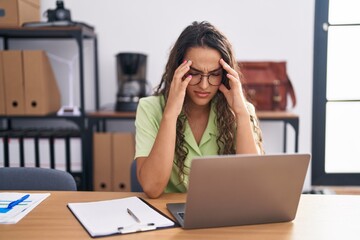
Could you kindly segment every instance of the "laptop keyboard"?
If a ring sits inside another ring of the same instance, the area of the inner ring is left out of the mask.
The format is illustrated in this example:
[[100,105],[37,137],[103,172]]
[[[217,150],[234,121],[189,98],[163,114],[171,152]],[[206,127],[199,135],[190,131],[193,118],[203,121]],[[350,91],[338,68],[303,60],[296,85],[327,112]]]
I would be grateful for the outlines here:
[[177,214],[181,217],[179,218],[184,219],[185,213],[186,212],[177,212]]

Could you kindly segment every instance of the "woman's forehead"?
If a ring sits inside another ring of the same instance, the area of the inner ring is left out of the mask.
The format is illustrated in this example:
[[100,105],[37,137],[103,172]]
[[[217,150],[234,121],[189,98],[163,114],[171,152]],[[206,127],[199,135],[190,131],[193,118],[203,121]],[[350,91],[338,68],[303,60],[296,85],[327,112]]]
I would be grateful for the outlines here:
[[203,47],[194,47],[188,49],[185,55],[185,60],[190,60],[193,62],[191,66],[196,69],[199,70],[206,72],[208,71],[212,71],[218,69],[220,66],[219,60],[221,59],[221,55],[220,52],[215,49],[211,48]]

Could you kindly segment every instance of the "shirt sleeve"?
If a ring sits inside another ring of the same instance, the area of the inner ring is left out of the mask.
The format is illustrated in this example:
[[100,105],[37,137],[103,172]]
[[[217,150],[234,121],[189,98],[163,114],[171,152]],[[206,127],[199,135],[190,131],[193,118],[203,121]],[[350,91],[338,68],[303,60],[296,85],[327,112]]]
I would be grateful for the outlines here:
[[137,110],[136,115],[135,123],[136,133],[136,147],[135,158],[142,157],[147,157],[149,154],[152,148],[158,132],[160,123],[162,116],[162,110],[159,101],[157,101],[159,97],[152,97],[154,96],[140,99]]

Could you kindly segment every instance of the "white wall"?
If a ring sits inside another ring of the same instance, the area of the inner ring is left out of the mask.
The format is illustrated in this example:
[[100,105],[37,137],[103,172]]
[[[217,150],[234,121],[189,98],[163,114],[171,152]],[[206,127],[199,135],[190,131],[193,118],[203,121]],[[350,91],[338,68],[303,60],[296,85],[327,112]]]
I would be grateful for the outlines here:
[[[300,116],[300,133],[299,152],[311,152],[312,83],[313,45],[313,33],[315,1],[311,0],[292,1],[288,0],[215,0],[184,0],[180,1],[168,0],[154,0],[150,1],[142,0],[65,0],[65,7],[70,9],[73,21],[82,21],[94,26],[98,35],[99,47],[100,93],[100,101],[102,105],[115,102],[117,86],[115,63],[115,55],[119,52],[128,51],[141,52],[148,55],[148,72],[147,76],[153,87],[157,85],[164,68],[170,48],[182,30],[194,20],[208,20],[225,33],[233,44],[238,60],[286,60],[288,64],[288,73],[296,90],[298,104],[292,111]],[[268,153],[281,152],[282,148],[282,125],[278,123],[266,123],[261,123],[264,135],[265,147]],[[55,0],[41,0],[41,11],[55,7]],[[293,133],[289,131],[289,144],[293,143],[292,137]]]

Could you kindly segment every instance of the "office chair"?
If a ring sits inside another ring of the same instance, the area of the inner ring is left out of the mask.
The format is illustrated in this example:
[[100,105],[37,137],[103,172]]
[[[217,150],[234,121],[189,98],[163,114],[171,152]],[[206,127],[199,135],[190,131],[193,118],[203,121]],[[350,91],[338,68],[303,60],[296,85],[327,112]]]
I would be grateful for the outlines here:
[[131,191],[134,192],[143,192],[143,190],[137,178],[137,173],[136,160],[133,160],[132,164],[131,165]]
[[58,191],[76,191],[77,189],[76,183],[72,175],[67,172],[59,170],[53,169],[38,168],[28,167],[0,167],[0,190],[35,190]]

